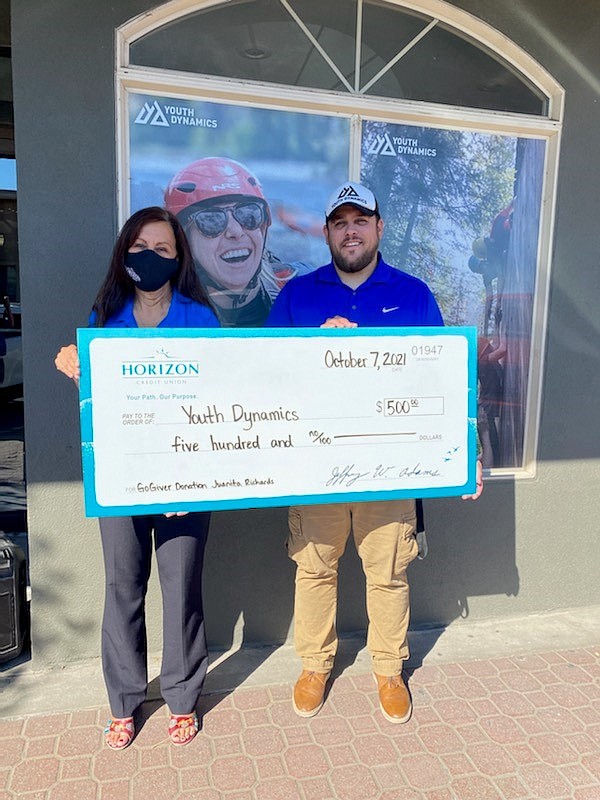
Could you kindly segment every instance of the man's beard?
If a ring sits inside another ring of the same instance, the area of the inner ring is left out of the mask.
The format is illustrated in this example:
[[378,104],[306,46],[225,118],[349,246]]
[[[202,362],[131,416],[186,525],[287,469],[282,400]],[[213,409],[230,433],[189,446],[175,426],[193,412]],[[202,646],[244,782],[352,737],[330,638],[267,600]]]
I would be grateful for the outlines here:
[[350,261],[342,253],[340,248],[334,248],[330,247],[332,254],[332,258],[337,268],[341,271],[348,274],[354,274],[360,272],[372,262],[377,255],[378,249],[378,244],[369,250],[364,252],[362,256],[357,261]]

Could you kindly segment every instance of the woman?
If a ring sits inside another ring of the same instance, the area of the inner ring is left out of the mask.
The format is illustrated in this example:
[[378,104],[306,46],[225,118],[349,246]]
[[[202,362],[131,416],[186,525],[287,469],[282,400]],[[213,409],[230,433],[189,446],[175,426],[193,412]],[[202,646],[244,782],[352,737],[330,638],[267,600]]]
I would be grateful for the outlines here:
[[270,209],[258,178],[238,161],[223,157],[208,157],[193,162],[178,172],[170,181],[164,196],[165,207],[176,216],[185,228],[200,279],[206,288],[223,327],[259,327],[263,325],[273,301],[282,285],[299,271],[308,271],[306,264],[284,264],[266,247],[267,233],[272,221]]
[[[182,513],[99,519],[106,575],[106,590],[102,634],[103,669],[112,715],[105,729],[106,744],[113,749],[124,749],[134,738],[134,712],[145,699],[147,687],[147,657],[144,602],[150,571],[153,532],[163,603],[163,652],[160,681],[162,694],[171,712],[168,734],[174,745],[185,745],[197,734],[198,726],[195,710],[206,672],[208,660],[203,617],[201,576],[210,513]],[[195,272],[189,247],[182,226],[171,213],[157,206],[136,211],[125,224],[116,242],[107,275],[95,301],[89,324],[96,327],[215,327],[219,324]],[[76,346],[70,345],[61,349],[55,360],[56,367],[78,384],[80,372]]]

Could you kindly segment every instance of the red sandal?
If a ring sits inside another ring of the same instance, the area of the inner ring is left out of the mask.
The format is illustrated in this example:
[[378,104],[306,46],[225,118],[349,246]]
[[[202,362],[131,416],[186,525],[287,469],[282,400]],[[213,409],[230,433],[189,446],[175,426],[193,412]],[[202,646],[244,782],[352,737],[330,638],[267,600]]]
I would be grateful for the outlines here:
[[[119,750],[124,749],[130,745],[135,735],[135,731],[133,717],[127,717],[125,718],[113,718],[108,720],[104,730],[105,740],[108,747],[115,750]],[[113,743],[108,739],[108,735],[112,733],[119,733],[119,738]]]
[[[196,713],[192,712],[193,713],[182,715],[171,714],[168,729],[168,733],[171,743],[176,746],[186,745],[195,737],[199,730],[198,719]],[[185,731],[188,735],[182,740],[178,735],[180,731]]]

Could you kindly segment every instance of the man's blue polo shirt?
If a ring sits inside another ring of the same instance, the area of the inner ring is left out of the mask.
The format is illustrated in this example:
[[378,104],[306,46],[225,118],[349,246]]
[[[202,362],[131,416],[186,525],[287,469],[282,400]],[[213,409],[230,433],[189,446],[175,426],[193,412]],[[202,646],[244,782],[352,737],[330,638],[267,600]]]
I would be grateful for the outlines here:
[[283,287],[273,305],[265,325],[272,327],[318,327],[328,318],[338,315],[357,323],[360,327],[369,326],[443,326],[443,320],[433,294],[424,282],[385,263],[379,254],[375,270],[367,280],[355,289],[342,283],[332,263],[322,267],[308,274],[296,277]]
[[[220,324],[215,314],[210,308],[182,295],[174,288],[168,313],[157,327],[162,328],[218,327]],[[137,323],[133,314],[133,296],[126,301],[124,306],[107,320],[105,327],[128,328],[138,328]],[[92,310],[89,320],[89,326],[94,327],[96,318],[96,312]]]

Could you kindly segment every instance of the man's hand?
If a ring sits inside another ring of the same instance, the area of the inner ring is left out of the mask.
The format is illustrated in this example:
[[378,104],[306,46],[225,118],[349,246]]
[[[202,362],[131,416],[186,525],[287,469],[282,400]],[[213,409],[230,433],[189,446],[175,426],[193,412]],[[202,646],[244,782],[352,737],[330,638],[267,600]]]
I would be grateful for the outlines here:
[[336,316],[327,319],[320,327],[323,328],[354,328],[358,327],[358,324],[350,321],[346,318],[340,316]]
[[466,500],[470,499],[473,500],[477,500],[482,493],[483,489],[483,470],[481,461],[478,459],[476,463],[476,492],[471,495],[463,495],[461,499]]
[[178,517],[186,516],[190,512],[184,511],[182,512],[168,512],[163,515],[167,518]]

